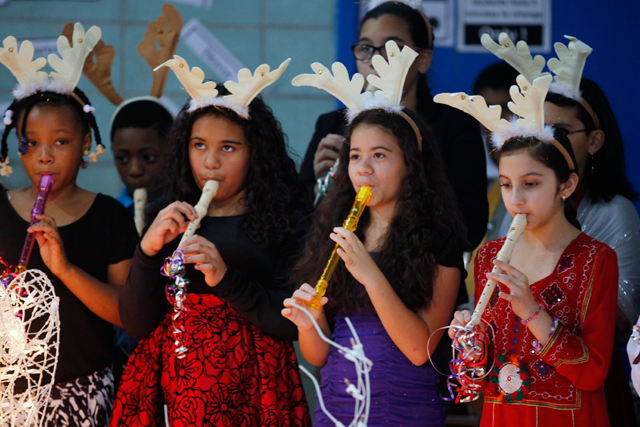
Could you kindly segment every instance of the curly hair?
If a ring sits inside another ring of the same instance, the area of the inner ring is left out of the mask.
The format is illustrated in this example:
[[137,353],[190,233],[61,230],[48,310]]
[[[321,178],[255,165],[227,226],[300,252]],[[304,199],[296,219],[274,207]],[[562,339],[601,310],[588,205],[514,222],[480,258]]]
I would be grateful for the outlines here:
[[[308,196],[300,181],[280,124],[259,95],[250,104],[250,119],[245,119],[229,109],[212,105],[188,113],[188,102],[176,118],[169,135],[167,173],[158,178],[150,193],[149,199],[157,201],[147,206],[147,219],[154,218],[158,211],[175,200],[183,200],[195,206],[202,192],[194,180],[189,158],[189,142],[193,125],[200,118],[206,116],[222,117],[236,124],[242,129],[250,151],[249,164],[245,182],[247,207],[242,226],[255,243],[265,248],[280,242],[285,234],[292,231],[291,216],[293,212],[309,213],[310,209],[306,203]],[[223,85],[217,85],[220,96],[228,93]],[[166,176],[174,178],[167,185]]]
[[[65,106],[71,108],[82,128],[84,134],[88,133],[90,129],[93,129],[96,144],[104,147],[97,125],[96,119],[94,113],[86,113],[78,100],[70,94],[63,94],[55,92],[45,91],[37,92],[20,100],[16,100],[6,109],[13,112],[13,118],[12,123],[6,126],[2,135],[0,150],[0,162],[4,162],[8,155],[8,148],[7,139],[12,129],[16,128],[19,122],[21,123],[20,135],[24,135],[26,131],[26,125],[28,116],[33,108],[40,105],[55,106]],[[79,88],[75,88],[73,94],[85,104],[91,106],[89,99]]]
[[[582,78],[580,88],[584,100],[591,106],[599,120],[601,129],[605,135],[605,141],[601,148],[588,160],[584,170],[589,171],[593,168],[593,173],[583,173],[581,179],[588,194],[592,201],[596,203],[601,201],[608,202],[617,194],[631,200],[636,200],[638,196],[626,174],[626,168],[623,139],[613,111],[602,89],[593,81],[587,78]],[[561,107],[575,108],[577,119],[584,124],[586,135],[597,129],[593,119],[586,109],[580,102],[556,93],[549,93],[545,100]]]
[[[559,185],[567,182],[571,174],[579,172],[575,169],[570,169],[568,164],[565,158],[559,150],[552,145],[541,141],[533,137],[525,138],[513,138],[505,142],[498,152],[499,159],[498,162],[505,156],[516,154],[521,151],[527,151],[530,156],[547,167],[553,170]],[[564,201],[564,213],[567,220],[575,227],[581,231],[581,226],[577,218],[576,196],[575,191]],[[578,165],[568,137],[561,131],[555,130],[555,138],[566,150],[569,154],[575,165]]]
[[[380,256],[377,264],[403,302],[413,311],[428,307],[432,299],[438,264],[445,254],[461,252],[468,246],[465,240],[466,230],[456,208],[454,196],[432,133],[418,116],[408,109],[403,109],[418,125],[423,141],[422,153],[418,148],[415,133],[407,121],[399,115],[380,110],[368,110],[358,115],[348,127],[346,141],[341,148],[339,167],[330,191],[317,208],[301,259],[293,271],[293,282],[298,286],[304,282],[312,283],[319,277],[334,246],[329,238],[332,228],[342,223],[350,210],[356,194],[348,174],[350,139],[354,130],[360,126],[375,126],[393,136],[402,150],[407,172],[401,183],[401,194],[397,202],[395,215],[387,232],[386,238],[378,249]],[[336,268],[327,292],[329,300],[326,309],[330,316],[342,310],[348,313],[372,308],[371,302],[363,289],[349,273],[341,261]],[[364,242],[364,231],[370,223],[369,212],[365,209],[355,234]]]

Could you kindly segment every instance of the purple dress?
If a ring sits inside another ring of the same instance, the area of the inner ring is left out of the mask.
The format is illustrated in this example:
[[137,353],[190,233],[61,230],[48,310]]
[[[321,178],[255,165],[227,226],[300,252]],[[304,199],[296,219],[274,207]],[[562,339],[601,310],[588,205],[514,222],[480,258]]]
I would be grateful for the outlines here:
[[[387,426],[445,426],[445,408],[437,387],[439,379],[430,362],[415,367],[395,345],[375,313],[359,313],[348,316],[355,328],[364,347],[364,353],[374,364],[369,374],[371,403],[368,423],[368,427]],[[354,364],[339,353],[335,347],[332,347],[326,364],[321,371],[321,390],[325,405],[332,415],[346,425],[353,419],[355,400],[346,392],[345,377],[353,384],[358,384]],[[350,340],[352,336],[343,313],[336,316],[332,339],[343,346],[351,348]],[[335,426],[317,405],[315,412],[315,426]]]

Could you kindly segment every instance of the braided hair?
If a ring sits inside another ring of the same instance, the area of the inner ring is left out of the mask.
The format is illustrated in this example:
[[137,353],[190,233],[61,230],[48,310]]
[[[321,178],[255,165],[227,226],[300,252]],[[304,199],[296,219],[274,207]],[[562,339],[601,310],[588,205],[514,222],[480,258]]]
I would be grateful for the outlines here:
[[[60,106],[66,106],[70,107],[77,117],[83,129],[83,133],[88,133],[92,128],[94,136],[97,145],[104,148],[90,101],[86,95],[79,88],[75,88],[72,94],[65,94],[49,91],[40,91],[19,100],[15,99],[5,112],[5,117],[11,117],[9,123],[5,122],[6,126],[2,135],[0,146],[0,162],[4,162],[7,158],[8,154],[8,146],[7,142],[9,134],[14,127],[20,136],[24,136],[26,131],[26,125],[28,116],[34,107],[41,105]],[[17,126],[20,118],[22,118],[21,127],[18,132]],[[10,110],[13,115],[6,115]],[[83,101],[84,105],[77,101],[79,100]],[[20,142],[21,147],[24,144]]]

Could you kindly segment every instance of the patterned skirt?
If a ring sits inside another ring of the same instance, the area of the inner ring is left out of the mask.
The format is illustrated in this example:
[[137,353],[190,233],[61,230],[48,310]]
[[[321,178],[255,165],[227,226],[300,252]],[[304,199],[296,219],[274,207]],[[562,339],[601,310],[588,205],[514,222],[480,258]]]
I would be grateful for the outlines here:
[[114,384],[113,372],[111,367],[107,367],[90,375],[80,377],[69,383],[57,383],[53,385],[46,410],[43,425],[47,427],[63,427],[70,426],[85,427],[104,427],[108,425],[113,406]]
[[132,426],[157,427],[164,426],[163,405],[167,406],[169,425],[178,427],[207,426],[310,426],[310,420],[294,349],[290,342],[276,339],[263,333],[221,299],[211,295],[189,294],[185,302],[186,314],[182,313],[183,343],[189,349],[182,359],[175,358],[170,311],[150,336],[140,342],[125,368],[116,398],[111,426]]

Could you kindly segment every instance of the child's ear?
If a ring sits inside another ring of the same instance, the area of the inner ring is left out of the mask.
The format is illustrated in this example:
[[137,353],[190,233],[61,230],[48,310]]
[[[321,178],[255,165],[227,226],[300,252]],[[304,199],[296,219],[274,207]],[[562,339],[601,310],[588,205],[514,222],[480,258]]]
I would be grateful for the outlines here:
[[89,152],[91,149],[92,143],[92,139],[91,132],[87,132],[89,133],[85,134],[83,148],[83,152]]
[[561,184],[560,189],[560,194],[564,200],[572,194],[574,193],[576,189],[579,182],[579,178],[577,173],[573,172],[565,183]]
[[415,61],[418,65],[418,70],[420,74],[425,74],[429,70],[433,57],[433,53],[434,53],[432,49],[426,49],[421,51]]
[[605,141],[606,136],[604,131],[598,129],[591,132],[588,136],[588,151],[590,155],[594,155],[598,151],[601,149]]

